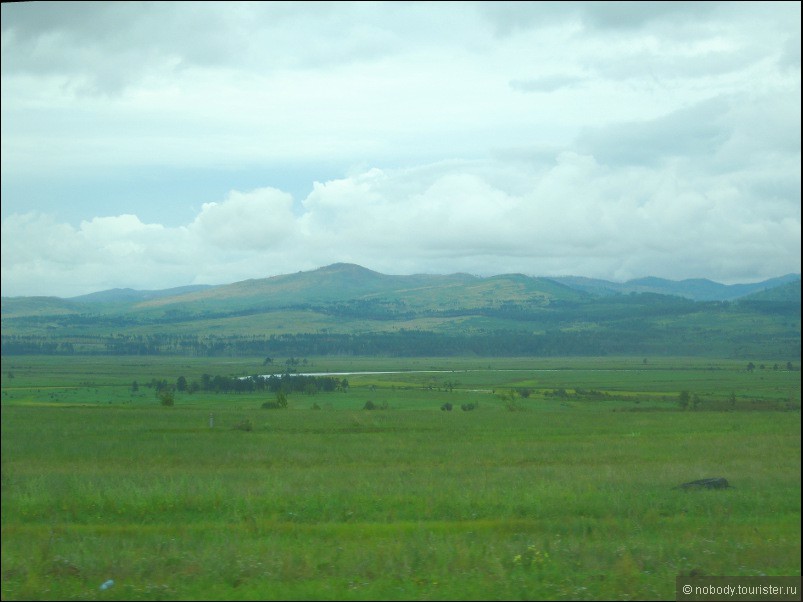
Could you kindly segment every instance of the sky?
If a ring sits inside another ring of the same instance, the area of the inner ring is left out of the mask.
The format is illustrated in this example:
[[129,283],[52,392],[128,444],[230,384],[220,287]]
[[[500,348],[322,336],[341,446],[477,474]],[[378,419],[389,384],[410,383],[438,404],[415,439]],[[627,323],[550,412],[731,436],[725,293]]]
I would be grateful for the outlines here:
[[1,138],[2,294],[72,296],[114,288],[153,290],[196,284],[224,284],[350,262],[387,274],[438,273],[572,275],[623,281],[636,277],[707,278],[723,283],[752,282],[801,271],[801,6],[799,2],[498,2],[256,2],[35,2],[2,4]]

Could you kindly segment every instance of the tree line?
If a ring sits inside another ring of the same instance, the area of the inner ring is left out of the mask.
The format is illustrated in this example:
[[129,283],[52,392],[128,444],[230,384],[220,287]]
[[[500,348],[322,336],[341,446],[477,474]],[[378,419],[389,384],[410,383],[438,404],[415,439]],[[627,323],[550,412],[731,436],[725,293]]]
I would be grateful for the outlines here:
[[168,334],[134,335],[129,334],[72,336],[66,340],[38,335],[3,335],[0,350],[3,356],[26,355],[169,355],[202,357],[309,356],[335,355],[411,357],[472,355],[492,357],[519,356],[593,356],[638,354],[649,355],[679,355],[737,357],[800,357],[800,335],[791,328],[787,332],[749,333],[740,332],[732,333],[696,327],[659,327],[638,318],[622,319],[614,326],[569,330],[554,329],[543,332],[509,331],[496,330],[466,334],[449,334],[417,330],[344,334],[323,332],[275,335],[229,336],[203,336]]
[[[188,381],[185,376],[179,376],[173,384],[165,379],[153,379],[143,385],[155,389],[157,394],[164,392],[184,392],[192,394],[200,391],[215,393],[244,393],[265,392],[289,394],[294,393],[314,394],[321,392],[346,391],[349,386],[348,379],[340,379],[330,376],[323,376],[292,374],[255,375],[243,377],[237,377],[218,375],[212,375],[204,373],[199,380]],[[138,391],[140,384],[135,380],[131,386],[133,392]]]

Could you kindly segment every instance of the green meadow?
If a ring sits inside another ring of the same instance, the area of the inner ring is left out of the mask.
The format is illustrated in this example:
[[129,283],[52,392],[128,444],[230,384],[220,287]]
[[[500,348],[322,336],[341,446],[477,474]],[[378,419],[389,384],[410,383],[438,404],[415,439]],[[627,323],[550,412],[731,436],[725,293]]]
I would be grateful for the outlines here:
[[[676,575],[800,575],[801,443],[799,362],[754,361],[751,371],[743,361],[690,358],[310,358],[299,361],[299,372],[375,372],[338,375],[349,383],[339,391],[287,395],[287,409],[261,409],[270,393],[224,394],[175,392],[174,406],[162,406],[150,381],[200,380],[203,374],[237,376],[281,372],[287,358],[200,358],[3,356],[2,371],[2,599],[51,600],[465,599],[674,599]],[[725,477],[733,487],[719,490],[683,490],[679,484],[707,477]],[[679,401],[684,391],[692,401],[684,410]]]

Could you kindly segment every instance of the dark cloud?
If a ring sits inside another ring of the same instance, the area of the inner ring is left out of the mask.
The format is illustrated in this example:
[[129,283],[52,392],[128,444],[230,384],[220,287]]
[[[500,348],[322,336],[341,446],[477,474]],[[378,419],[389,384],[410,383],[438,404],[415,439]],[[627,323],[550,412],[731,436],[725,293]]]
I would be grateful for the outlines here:
[[783,69],[800,69],[801,63],[801,39],[800,32],[798,31],[793,34],[789,35],[784,45],[783,51],[779,59],[779,66]]
[[719,2],[696,2],[666,1],[658,2],[654,1],[636,2],[602,1],[598,2],[580,2],[581,18],[588,29],[621,31],[639,29],[657,22],[665,23],[669,22],[696,21],[716,8]]
[[[664,25],[693,25],[718,8],[721,2],[632,1],[624,2],[612,1],[560,2],[514,2],[498,1],[482,3],[481,13],[488,19],[498,36],[505,36],[541,27],[548,27],[558,24],[575,24],[582,27],[585,33],[619,33],[643,29],[657,23]],[[675,29],[675,34],[682,34],[681,30]]]
[[385,20],[399,9],[391,6],[385,13],[376,7],[343,6],[327,3],[230,3],[42,2],[3,5],[2,33],[3,37],[2,72],[60,76],[68,79],[74,88],[82,92],[115,94],[151,75],[195,68],[230,68],[265,74],[278,69],[299,68],[319,68],[361,60],[372,60],[394,50],[399,40],[391,21]]
[[479,8],[482,15],[491,25],[495,34],[502,37],[542,26],[547,26],[579,18],[579,11],[576,3],[566,2],[522,2],[498,0],[497,1],[480,3]]
[[642,122],[620,123],[586,130],[579,138],[577,146],[583,152],[593,155],[599,162],[609,165],[656,165],[669,158],[682,157],[692,160],[696,157],[710,157],[728,139],[730,131],[723,122],[723,116],[729,109],[729,102],[719,98],[700,103],[691,107],[679,110],[659,118]]

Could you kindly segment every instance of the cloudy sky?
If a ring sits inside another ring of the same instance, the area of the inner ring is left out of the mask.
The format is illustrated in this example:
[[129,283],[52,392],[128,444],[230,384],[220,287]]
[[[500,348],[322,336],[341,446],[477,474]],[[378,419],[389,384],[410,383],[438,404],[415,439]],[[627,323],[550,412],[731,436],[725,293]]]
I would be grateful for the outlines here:
[[322,3],[220,3],[34,2],[2,4],[2,294],[71,296],[118,287],[157,289],[193,284],[220,284],[350,262],[389,274],[436,273],[575,275],[621,280],[649,275],[675,279],[704,277],[726,283],[751,282],[800,270],[801,236],[801,8],[799,2]]

